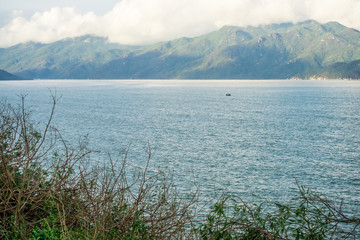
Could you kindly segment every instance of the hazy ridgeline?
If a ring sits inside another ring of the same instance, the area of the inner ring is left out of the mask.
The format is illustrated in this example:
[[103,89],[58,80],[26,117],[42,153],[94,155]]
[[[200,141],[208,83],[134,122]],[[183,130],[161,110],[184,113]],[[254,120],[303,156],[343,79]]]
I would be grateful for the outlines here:
[[67,38],[53,43],[45,44],[30,42],[7,48],[1,49],[0,62],[0,68],[24,78],[37,79],[205,79],[267,79],[312,78],[335,79],[344,78],[359,79],[360,39],[360,32],[342,25],[336,22],[331,22],[324,24],[314,21],[306,21],[295,24],[289,23],[265,25],[254,27],[247,27],[225,26],[218,30],[207,34],[192,38],[181,38],[151,45],[132,47],[108,42],[107,38],[88,35],[75,38]]

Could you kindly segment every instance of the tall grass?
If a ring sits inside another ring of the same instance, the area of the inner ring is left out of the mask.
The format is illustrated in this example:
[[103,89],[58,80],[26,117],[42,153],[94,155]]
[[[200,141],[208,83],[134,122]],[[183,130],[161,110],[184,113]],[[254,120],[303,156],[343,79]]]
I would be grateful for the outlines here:
[[[90,167],[82,162],[92,153],[82,144],[76,150],[66,144],[61,135],[51,124],[56,104],[56,98],[54,97],[47,124],[40,132],[33,123],[30,114],[25,108],[25,99],[23,96],[19,105],[14,107],[3,102],[0,107],[0,239],[7,239],[221,239],[319,239],[344,238],[355,239],[359,237],[359,227],[360,221],[359,217],[345,215],[342,210],[342,203],[338,206],[307,189],[299,185],[299,195],[288,204],[273,204],[270,210],[261,205],[256,205],[243,202],[240,198],[225,196],[217,201],[207,214],[198,215],[197,190],[189,198],[180,197],[167,174],[161,171],[150,174],[148,168],[151,157],[150,146],[147,152],[147,164],[141,168],[136,168],[127,164],[127,154],[117,159],[109,158],[106,168]],[[130,170],[134,177],[128,178]]]

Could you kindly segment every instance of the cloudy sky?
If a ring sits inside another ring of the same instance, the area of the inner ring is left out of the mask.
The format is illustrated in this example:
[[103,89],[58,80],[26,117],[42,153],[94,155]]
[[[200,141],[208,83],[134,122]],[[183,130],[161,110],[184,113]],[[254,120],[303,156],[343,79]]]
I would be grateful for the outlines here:
[[148,44],[183,37],[191,37],[203,34],[220,28],[225,25],[245,26],[285,22],[296,22],[313,19],[323,23],[330,21],[337,21],[349,27],[360,29],[360,0],[100,0],[0,0],[0,47],[8,47],[22,42],[33,41],[48,43],[68,37],[74,37],[86,34],[91,34],[108,37],[110,41],[125,44]]

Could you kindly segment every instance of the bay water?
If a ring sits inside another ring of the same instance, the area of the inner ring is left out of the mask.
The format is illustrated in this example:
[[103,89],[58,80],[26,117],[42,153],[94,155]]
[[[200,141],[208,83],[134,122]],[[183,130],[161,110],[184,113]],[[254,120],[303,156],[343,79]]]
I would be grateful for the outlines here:
[[197,186],[202,197],[212,197],[223,192],[239,196],[248,201],[255,199],[262,201],[285,201],[291,198],[297,191],[296,181],[332,199],[338,200],[343,199],[348,211],[355,213],[360,211],[360,81],[334,81],[246,80],[35,80],[31,81],[12,81],[0,82],[0,98],[15,104],[20,102],[19,95],[26,94],[26,105],[33,113],[33,119],[43,124],[49,115],[51,107],[51,91],[61,97],[58,102],[52,124],[57,127],[68,142],[75,146],[82,136],[88,136],[90,149],[97,150],[91,157],[92,164],[100,164],[108,158],[108,153],[114,156],[129,149],[128,160],[133,165],[144,167],[147,159],[146,147],[151,146],[151,171],[158,169],[165,169],[173,174],[173,180],[180,192],[186,192]]

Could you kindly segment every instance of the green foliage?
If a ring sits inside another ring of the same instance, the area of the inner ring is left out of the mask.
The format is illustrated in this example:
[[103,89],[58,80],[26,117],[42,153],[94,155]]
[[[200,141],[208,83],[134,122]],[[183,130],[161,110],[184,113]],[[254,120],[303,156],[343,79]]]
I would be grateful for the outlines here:
[[50,215],[49,217],[42,219],[39,225],[34,226],[30,234],[29,239],[34,240],[42,240],[51,239],[55,240],[62,239],[63,235],[62,237],[61,229],[56,226],[56,224],[58,221],[58,219],[56,215]]
[[[275,204],[265,203],[260,205],[244,203],[240,198],[225,198],[216,203],[213,207],[205,222],[201,223],[197,231],[202,239],[257,239],[261,240],[266,239],[292,239],[317,240],[333,238],[334,237],[348,239],[360,237],[359,226],[359,220],[352,217],[345,216],[341,210],[341,206],[337,207],[327,200],[303,186],[299,186],[299,194],[290,203],[286,204],[274,203]],[[345,223],[349,224],[348,231],[344,230],[340,223]]]

